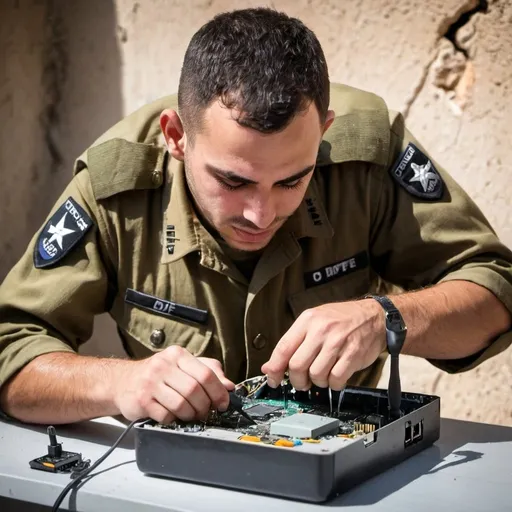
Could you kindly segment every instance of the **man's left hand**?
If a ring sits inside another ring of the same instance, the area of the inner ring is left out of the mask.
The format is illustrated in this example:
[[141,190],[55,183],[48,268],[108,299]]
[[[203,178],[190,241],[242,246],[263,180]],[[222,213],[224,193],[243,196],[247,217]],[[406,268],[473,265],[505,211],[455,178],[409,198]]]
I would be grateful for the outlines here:
[[274,350],[269,361],[262,366],[262,372],[268,376],[268,384],[272,387],[277,387],[284,377],[284,373],[288,370],[290,381],[293,387],[298,390],[308,390],[312,384],[325,388],[329,387],[335,390],[341,390],[354,373],[371,365],[386,348],[384,315],[379,304],[373,298],[357,301],[326,304],[304,311],[280,340]]

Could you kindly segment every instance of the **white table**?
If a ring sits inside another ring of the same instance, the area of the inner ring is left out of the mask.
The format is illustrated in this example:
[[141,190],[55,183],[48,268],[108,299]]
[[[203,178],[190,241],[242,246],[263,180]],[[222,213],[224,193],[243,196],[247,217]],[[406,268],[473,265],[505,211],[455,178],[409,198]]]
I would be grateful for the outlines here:
[[[71,492],[63,502],[62,509],[93,511],[155,512],[160,511],[189,512],[209,511],[230,512],[316,512],[322,510],[340,510],[352,512],[419,512],[424,511],[445,512],[491,512],[512,511],[512,428],[444,419],[441,423],[441,438],[435,445],[414,457],[325,504],[310,504],[147,476],[139,472],[135,463],[134,437],[131,431],[120,446],[95,471],[107,470],[92,478],[76,492]],[[0,508],[1,512],[46,510],[46,506],[52,506],[59,493],[69,481],[69,475],[48,473],[30,469],[28,461],[45,453],[48,442],[45,428],[0,422]],[[95,421],[57,427],[58,440],[63,443],[63,450],[80,452],[94,462],[113,444],[122,431],[121,424]],[[44,506],[35,507],[28,503],[37,503]]]

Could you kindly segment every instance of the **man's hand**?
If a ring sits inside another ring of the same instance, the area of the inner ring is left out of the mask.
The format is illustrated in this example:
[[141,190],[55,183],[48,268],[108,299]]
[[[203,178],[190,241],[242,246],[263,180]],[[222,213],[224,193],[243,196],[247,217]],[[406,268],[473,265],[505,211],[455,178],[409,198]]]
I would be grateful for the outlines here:
[[123,370],[116,384],[114,400],[121,413],[129,420],[149,417],[161,423],[169,423],[177,418],[185,421],[206,418],[210,409],[226,410],[229,404],[228,390],[234,389],[235,384],[226,378],[218,361],[210,358],[196,358],[185,349],[178,346],[172,346],[146,359],[131,364]]
[[279,341],[269,361],[263,365],[262,372],[268,376],[270,386],[275,387],[280,383],[287,369],[291,383],[297,390],[308,390],[312,383],[320,387],[329,387],[336,390],[342,389],[348,380],[355,372],[363,369],[372,364],[386,347],[384,315],[380,306],[375,300],[369,299],[360,301],[326,304],[304,311]]

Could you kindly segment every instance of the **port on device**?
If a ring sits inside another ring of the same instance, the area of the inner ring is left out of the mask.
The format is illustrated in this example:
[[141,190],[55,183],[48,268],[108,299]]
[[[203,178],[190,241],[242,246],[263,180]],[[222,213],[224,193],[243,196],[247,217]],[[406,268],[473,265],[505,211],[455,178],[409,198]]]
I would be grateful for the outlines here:
[[405,424],[405,437],[404,441],[405,447],[409,446],[419,441],[423,438],[423,420],[421,420],[413,425],[411,421],[407,421]]
[[365,435],[363,439],[363,441],[364,447],[368,447],[374,444],[377,440],[377,432],[372,432],[370,433]]

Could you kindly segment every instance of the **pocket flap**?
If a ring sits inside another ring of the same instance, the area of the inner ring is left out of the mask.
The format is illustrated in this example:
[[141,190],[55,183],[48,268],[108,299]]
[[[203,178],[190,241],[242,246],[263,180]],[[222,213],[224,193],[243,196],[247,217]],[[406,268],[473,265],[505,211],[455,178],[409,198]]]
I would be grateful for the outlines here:
[[190,323],[184,320],[169,318],[140,309],[133,305],[125,303],[123,318],[118,324],[122,332],[154,352],[162,350],[173,345],[177,345],[187,349],[191,353],[196,356],[200,356],[205,353],[212,338],[213,332],[209,325],[202,325]]

